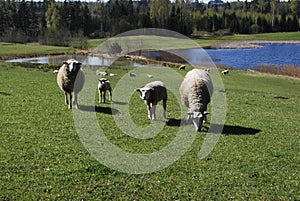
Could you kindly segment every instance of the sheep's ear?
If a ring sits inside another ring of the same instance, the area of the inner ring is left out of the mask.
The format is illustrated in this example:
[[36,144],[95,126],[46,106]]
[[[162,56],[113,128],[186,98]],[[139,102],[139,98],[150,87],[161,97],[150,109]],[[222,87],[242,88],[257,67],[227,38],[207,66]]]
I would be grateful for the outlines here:
[[68,65],[68,63],[69,62],[65,61],[62,63]]
[[140,88],[136,88],[135,90],[136,92],[140,92]]

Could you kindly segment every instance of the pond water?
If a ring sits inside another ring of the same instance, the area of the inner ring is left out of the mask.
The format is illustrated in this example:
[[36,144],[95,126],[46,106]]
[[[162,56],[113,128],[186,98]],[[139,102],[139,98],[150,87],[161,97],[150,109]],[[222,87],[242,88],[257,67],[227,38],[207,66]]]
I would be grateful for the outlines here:
[[[199,60],[199,55],[208,54],[212,59],[216,63],[221,63],[229,67],[236,69],[255,69],[258,65],[263,64],[282,65],[287,64],[291,64],[295,65],[300,66],[300,44],[263,44],[264,48],[252,49],[211,49],[203,51],[203,49],[192,49],[174,50],[168,51],[178,55],[184,55],[184,58],[188,58],[191,63],[200,63],[195,60]],[[71,55],[56,56],[10,60],[7,62],[19,62],[42,63],[60,64],[64,61],[71,58],[75,58],[81,62],[85,65],[98,66],[108,66],[112,64],[113,60],[109,58],[105,58],[97,56]],[[143,52],[143,55],[148,56],[160,57],[160,52]],[[122,61],[122,65],[141,66],[140,64],[134,62],[128,61]]]
[[[256,66],[263,64],[282,65],[287,64],[291,64],[295,65],[300,66],[300,44],[264,44],[263,48],[253,49],[213,49],[205,50],[208,54],[215,63],[221,63],[232,68],[241,70],[246,69],[255,69]],[[198,57],[192,56],[200,53],[199,49],[192,49],[188,50],[175,50],[174,52],[178,53],[182,53],[186,54],[190,56],[191,60]]]

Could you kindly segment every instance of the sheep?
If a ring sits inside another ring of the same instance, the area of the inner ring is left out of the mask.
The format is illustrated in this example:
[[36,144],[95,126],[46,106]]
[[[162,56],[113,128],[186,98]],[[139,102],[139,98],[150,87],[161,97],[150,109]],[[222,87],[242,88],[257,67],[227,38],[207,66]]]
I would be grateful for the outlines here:
[[184,65],[180,65],[179,68],[179,70],[185,70],[186,66]]
[[98,83],[99,99],[99,103],[105,103],[106,99],[106,92],[109,91],[110,101],[111,103],[112,101],[112,90],[111,85],[108,79],[104,78],[102,78],[98,79],[99,83]]
[[113,76],[117,76],[118,74],[111,73],[108,75],[112,77]]
[[229,74],[229,70],[227,69],[228,70],[223,70],[222,73],[224,75]]
[[108,73],[104,71],[105,72],[101,71],[98,71],[97,69],[96,74],[96,75],[103,76],[107,76],[108,74]]
[[163,116],[165,120],[166,118],[166,114],[167,94],[167,90],[164,83],[160,81],[154,81],[147,84],[142,88],[137,88],[136,91],[140,93],[140,98],[144,101],[147,106],[148,114],[148,119],[151,120],[155,120],[156,118],[156,106],[158,102],[162,100],[163,102],[163,111],[164,109]]
[[206,116],[208,113],[206,112],[208,103],[209,103],[213,92],[213,85],[211,79],[209,75],[205,70],[197,69],[193,69],[187,73],[179,88],[182,102],[188,109],[188,115],[187,119],[192,121],[197,131],[201,131],[202,125],[206,120]]
[[[85,81],[85,77],[84,73],[81,68],[81,63],[80,63],[74,59],[70,59],[66,61],[65,61],[61,67],[60,68],[57,75],[57,82],[61,90],[64,92],[65,96],[65,102],[68,106],[69,109],[72,109],[72,94],[74,91],[74,100],[73,104],[75,105],[75,108],[78,108],[78,104],[77,100],[78,94],[82,89],[84,85]],[[68,96],[69,94],[69,98],[68,100]]]
[[136,74],[131,72],[129,74],[130,77],[136,77]]

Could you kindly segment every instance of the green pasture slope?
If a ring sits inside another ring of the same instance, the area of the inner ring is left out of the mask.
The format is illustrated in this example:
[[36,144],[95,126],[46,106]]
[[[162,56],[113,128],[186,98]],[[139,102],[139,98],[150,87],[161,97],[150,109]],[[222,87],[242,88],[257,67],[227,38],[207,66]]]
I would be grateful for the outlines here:
[[68,47],[49,46],[45,45],[31,44],[24,44],[14,43],[0,42],[0,58],[10,58],[25,57],[29,57],[42,55],[63,54],[71,54],[75,52],[74,48]]
[[[196,139],[186,154],[173,164],[163,170],[149,174],[132,175],[115,171],[97,162],[83,146],[75,129],[72,110],[68,110],[64,102],[64,98],[56,83],[56,75],[49,71],[30,68],[20,68],[18,64],[0,63],[0,190],[0,200],[299,200],[299,143],[300,123],[299,119],[300,109],[300,80],[284,77],[244,71],[230,71],[230,74],[222,77],[226,89],[227,105],[227,115],[224,130],[216,146],[209,156],[201,161],[197,156],[206,134],[205,130],[197,134]],[[178,123],[167,124],[161,133],[152,139],[140,140],[127,136],[116,127],[109,103],[99,105],[96,97],[97,115],[100,126],[105,129],[107,138],[113,143],[126,150],[136,153],[150,153],[160,149],[171,141],[178,128]],[[136,113],[131,113],[135,122],[141,125],[149,124],[146,115],[146,107],[136,92],[127,104]],[[129,68],[110,67],[109,71],[119,75],[110,78],[113,89],[122,75],[128,72]],[[167,111],[169,118],[177,117],[177,103],[171,93]]]

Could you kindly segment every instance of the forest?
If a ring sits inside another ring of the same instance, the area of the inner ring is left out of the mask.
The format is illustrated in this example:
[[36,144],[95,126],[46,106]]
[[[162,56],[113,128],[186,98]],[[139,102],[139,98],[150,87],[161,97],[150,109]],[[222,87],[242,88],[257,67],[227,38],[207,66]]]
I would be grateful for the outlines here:
[[126,0],[116,0],[104,1],[100,0],[92,2],[84,1],[56,1],[52,0],[36,1],[29,1],[1,0],[0,5],[0,41],[25,43],[28,42],[38,42],[42,44],[67,46],[75,39],[81,39],[111,37],[123,32],[134,29],[145,28],[162,28],[172,30],[183,34],[187,36],[198,36],[204,34],[226,35],[239,33],[240,34],[299,31],[300,5],[300,0],[281,1],[277,0],[262,0],[227,2],[223,2],[219,0],[213,0],[206,4],[198,1],[180,0],[173,1],[167,0],[142,0],[138,1]]

